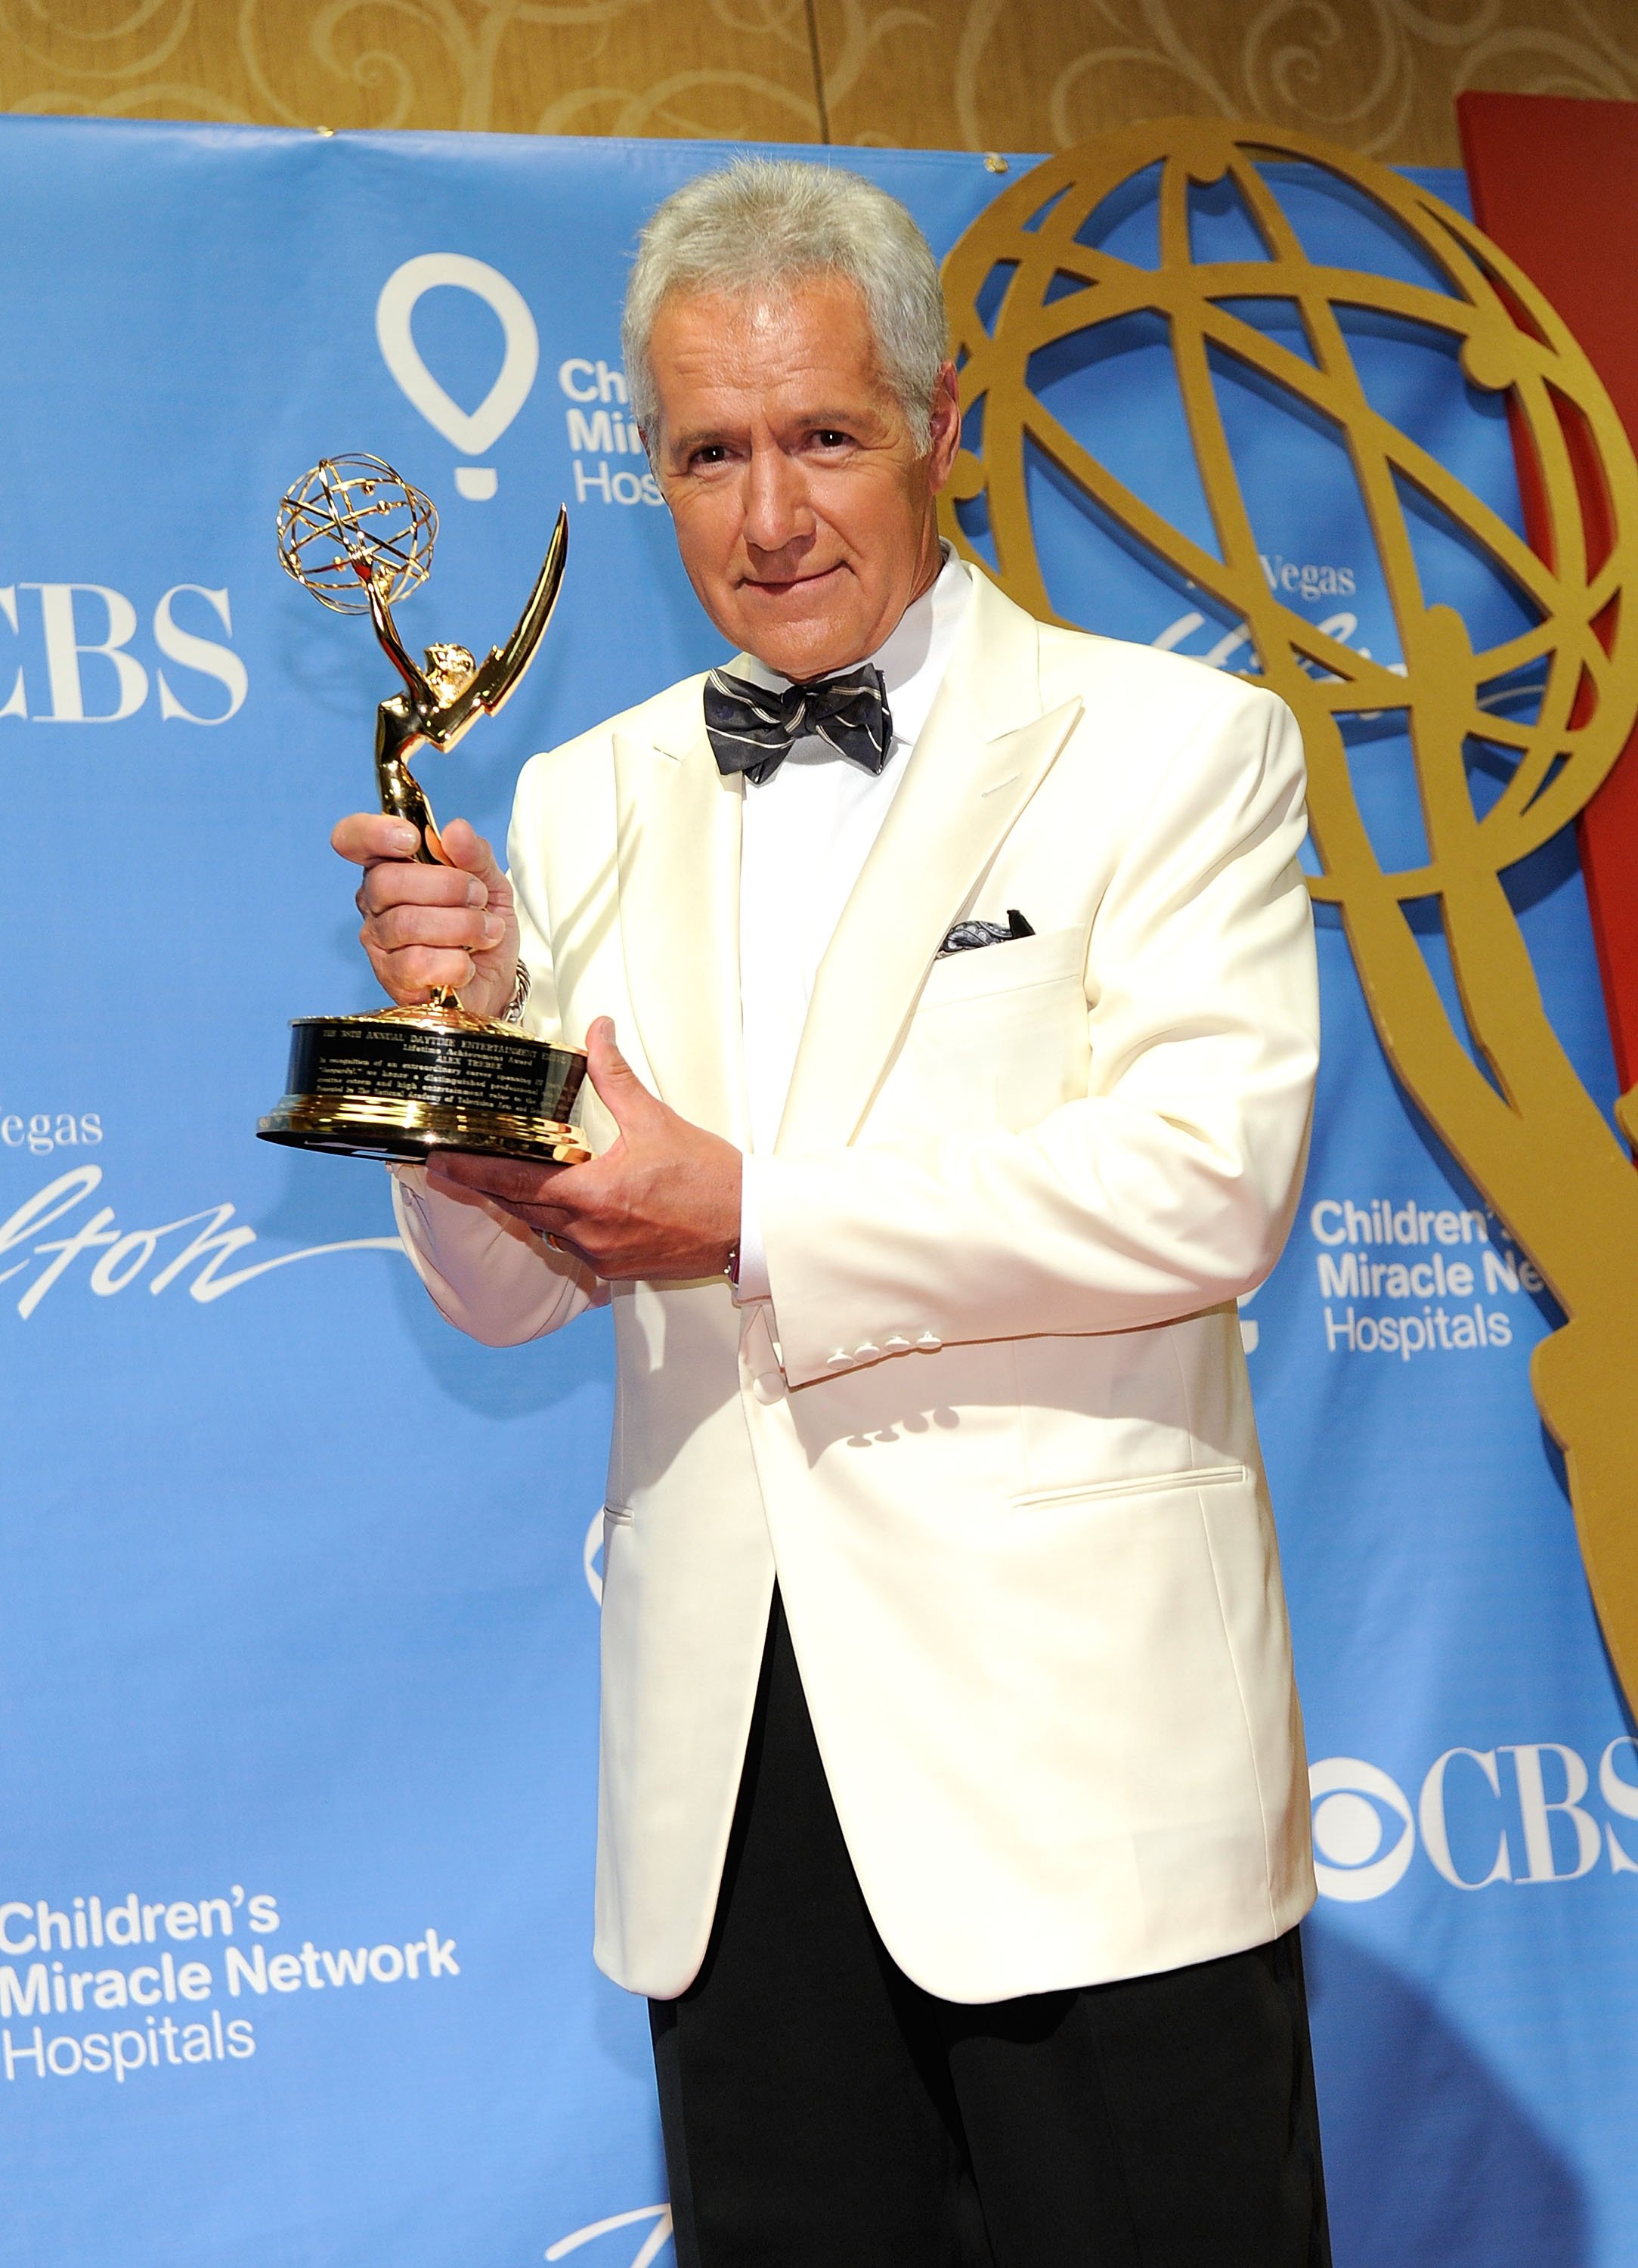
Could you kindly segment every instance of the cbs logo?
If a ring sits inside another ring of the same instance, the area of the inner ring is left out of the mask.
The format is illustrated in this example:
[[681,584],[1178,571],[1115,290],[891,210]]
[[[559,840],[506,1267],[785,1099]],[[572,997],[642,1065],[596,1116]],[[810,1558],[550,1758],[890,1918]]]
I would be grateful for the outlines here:
[[1331,1757],[1314,1764],[1310,1771],[1315,1873],[1320,1894],[1341,1902],[1357,1903],[1376,1899],[1395,1888],[1407,1869],[1415,1848],[1415,1829],[1410,1804],[1395,1781],[1377,1767],[1359,1758]]
[[1539,1885],[1578,1882],[1597,1872],[1638,1874],[1638,1851],[1632,1847],[1632,1822],[1638,1822],[1638,1738],[1622,1732],[1608,1741],[1593,1765],[1575,1747],[1552,1741],[1449,1748],[1435,1759],[1423,1778],[1414,1809],[1397,1781],[1369,1761],[1339,1756],[1317,1762],[1310,1773],[1316,1878],[1321,1895],[1346,1904],[1382,1897],[1403,1879],[1419,1843],[1433,1871],[1453,1889],[1473,1893],[1501,1884]]

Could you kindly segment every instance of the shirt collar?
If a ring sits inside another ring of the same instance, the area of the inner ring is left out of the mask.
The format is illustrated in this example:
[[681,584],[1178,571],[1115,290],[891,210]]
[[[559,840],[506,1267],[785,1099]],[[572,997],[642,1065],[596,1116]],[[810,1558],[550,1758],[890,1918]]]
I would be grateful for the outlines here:
[[[896,744],[912,745],[920,737],[950,663],[973,591],[967,573],[949,543],[941,543],[943,564],[934,584],[906,610],[895,630],[867,659],[882,671]],[[770,689],[782,690],[791,681],[747,654],[734,663],[734,673]]]

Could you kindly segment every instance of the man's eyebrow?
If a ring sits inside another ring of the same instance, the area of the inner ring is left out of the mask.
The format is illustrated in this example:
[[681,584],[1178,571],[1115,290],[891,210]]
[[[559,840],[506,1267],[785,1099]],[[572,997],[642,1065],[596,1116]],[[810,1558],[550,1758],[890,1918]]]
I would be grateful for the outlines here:
[[848,409],[821,407],[800,409],[793,413],[790,422],[797,426],[812,431],[837,430],[851,431],[858,431],[870,421],[870,410],[856,403]]
[[701,446],[723,445],[731,438],[729,429],[720,426],[703,426],[678,432],[666,432],[665,439],[668,449],[685,455]]
[[[826,408],[801,409],[781,417],[779,423],[790,424],[805,431],[856,431],[869,423],[869,415],[856,405],[848,409]],[[709,425],[667,434],[667,446],[685,455],[700,447],[727,445],[741,429],[732,425]]]

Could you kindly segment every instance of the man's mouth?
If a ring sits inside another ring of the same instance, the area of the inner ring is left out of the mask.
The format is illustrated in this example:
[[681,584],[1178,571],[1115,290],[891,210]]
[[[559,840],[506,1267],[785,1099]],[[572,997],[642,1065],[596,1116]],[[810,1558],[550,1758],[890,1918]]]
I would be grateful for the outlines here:
[[757,593],[777,598],[802,589],[805,586],[822,585],[841,571],[841,562],[826,568],[810,571],[791,578],[747,578],[742,586]]

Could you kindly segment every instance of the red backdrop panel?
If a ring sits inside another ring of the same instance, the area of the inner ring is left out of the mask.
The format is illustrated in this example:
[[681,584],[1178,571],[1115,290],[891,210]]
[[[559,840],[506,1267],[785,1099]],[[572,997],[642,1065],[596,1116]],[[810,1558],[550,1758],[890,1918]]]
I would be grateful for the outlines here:
[[[1550,298],[1584,348],[1631,436],[1638,445],[1638,103],[1467,92],[1457,103],[1462,147],[1477,220]],[[1638,732],[1580,822],[1581,851],[1622,1089],[1638,1080]],[[1532,495],[1534,467],[1521,452],[1520,468],[1531,541],[1541,549],[1541,532]]]

